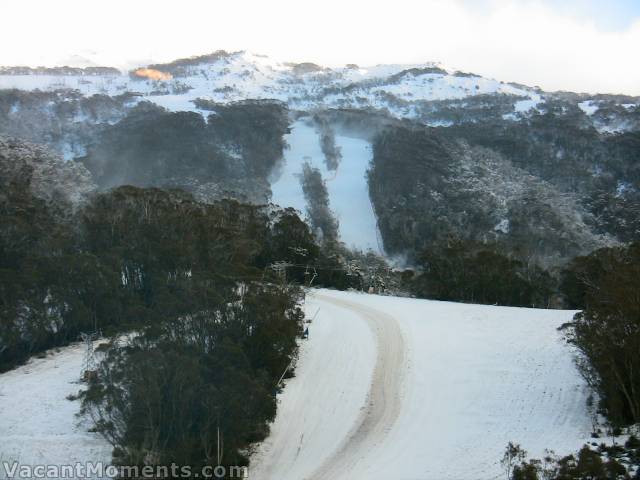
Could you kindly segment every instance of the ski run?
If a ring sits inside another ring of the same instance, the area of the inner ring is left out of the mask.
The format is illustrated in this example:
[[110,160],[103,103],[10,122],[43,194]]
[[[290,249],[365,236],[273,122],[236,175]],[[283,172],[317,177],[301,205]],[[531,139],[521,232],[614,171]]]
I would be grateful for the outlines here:
[[[575,355],[557,328],[571,319],[575,312],[473,305],[314,289],[307,295],[306,308],[310,338],[302,341],[295,374],[278,397],[278,412],[269,437],[254,453],[249,471],[251,480],[365,480],[375,478],[435,480],[471,480],[503,478],[500,459],[509,440],[518,443],[534,457],[541,457],[548,448],[563,456],[577,450],[589,437],[592,426],[587,404],[588,390],[575,365]],[[90,422],[77,416],[80,401],[66,399],[83,387],[79,380],[85,346],[78,343],[0,375],[0,461],[17,461],[23,464],[72,464],[76,462],[109,462],[111,448],[98,434],[89,432]]]

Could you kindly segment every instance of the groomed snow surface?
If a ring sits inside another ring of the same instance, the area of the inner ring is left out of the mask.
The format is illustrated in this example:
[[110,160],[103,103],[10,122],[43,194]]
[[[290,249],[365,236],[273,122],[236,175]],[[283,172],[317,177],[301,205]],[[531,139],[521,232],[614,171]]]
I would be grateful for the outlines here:
[[[305,307],[308,318],[318,314],[309,326],[310,340],[303,341],[295,377],[289,380],[279,399],[278,413],[268,438],[255,453],[250,470],[251,480],[368,480],[376,478],[395,480],[474,480],[504,478],[499,462],[508,441],[518,442],[534,457],[540,457],[548,447],[563,455],[574,452],[588,439],[591,428],[586,401],[589,392],[573,364],[573,352],[564,342],[556,327],[571,319],[573,312],[470,305],[321,290],[309,292]],[[69,464],[110,460],[110,446],[76,417],[80,402],[65,399],[82,388],[78,381],[84,350],[83,345],[75,345],[0,375],[0,460],[17,460],[24,464]]]
[[250,474],[256,480],[368,480],[376,477],[397,480],[471,480],[504,478],[499,461],[509,440],[518,443],[534,457],[540,458],[547,447],[562,455],[574,452],[590,437],[591,425],[586,403],[589,393],[574,364],[574,355],[556,328],[572,318],[573,312],[471,305],[320,290],[309,295],[306,304],[308,315],[319,314],[309,328],[311,338],[302,345],[297,371],[279,398],[278,414],[270,436],[254,456]]
[[377,224],[370,198],[366,175],[372,156],[371,144],[367,141],[338,134],[335,137],[336,146],[341,149],[342,159],[336,171],[327,170],[325,158],[320,146],[320,137],[314,126],[309,123],[309,119],[300,119],[291,125],[291,133],[285,136],[288,147],[285,151],[284,157],[272,180],[271,186],[272,194],[272,202],[282,207],[293,207],[304,215],[307,211],[305,198],[302,190],[301,177],[304,162],[319,170],[326,185],[329,196],[330,207],[339,223],[339,233],[342,241],[350,248],[356,248],[364,251],[371,250],[378,254],[383,254],[380,244]]
[[42,358],[35,358],[23,366],[0,375],[0,478],[6,478],[7,473],[1,462],[17,462],[22,465],[69,465],[103,462],[107,465],[111,462],[111,447],[99,434],[89,432],[90,422],[76,416],[80,407],[80,400],[67,400],[68,395],[76,395],[84,386],[79,382],[85,351],[85,344],[76,344]]

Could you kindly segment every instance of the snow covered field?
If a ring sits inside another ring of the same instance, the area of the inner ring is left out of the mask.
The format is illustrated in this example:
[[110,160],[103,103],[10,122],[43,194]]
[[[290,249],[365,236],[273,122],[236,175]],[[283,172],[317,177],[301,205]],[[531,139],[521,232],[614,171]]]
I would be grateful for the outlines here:
[[310,340],[303,344],[296,377],[290,380],[280,399],[278,414],[271,435],[254,456],[250,478],[262,480],[340,479],[361,480],[376,478],[435,480],[495,479],[504,477],[499,462],[508,441],[518,442],[534,457],[541,457],[547,447],[562,455],[576,451],[589,437],[591,425],[586,405],[588,391],[574,365],[572,351],[563,341],[557,327],[572,318],[573,312],[470,305],[320,290],[308,296],[306,308],[310,315],[321,309],[310,329]]
[[[548,447],[563,455],[577,450],[589,437],[591,425],[586,405],[588,390],[573,364],[573,354],[556,328],[571,318],[574,312],[471,305],[320,290],[310,292],[305,307],[309,317],[317,316],[309,327],[311,339],[303,342],[295,378],[290,379],[279,399],[278,414],[269,438],[257,449],[250,470],[251,480],[367,480],[381,477],[396,480],[471,480],[504,478],[498,462],[508,441],[518,442],[534,457],[540,457]],[[88,425],[76,417],[80,403],[64,398],[82,388],[78,381],[84,350],[83,345],[73,345],[0,376],[0,460],[17,460],[24,464],[68,464],[91,461],[110,461],[110,447],[98,435],[88,432]]]
[[[79,380],[85,349],[84,344],[76,344],[41,359],[37,358],[18,368],[0,375],[0,462],[18,462],[22,465],[73,465],[77,462],[102,462],[109,464],[111,457],[111,446],[98,434],[89,432],[90,424],[76,417],[80,407],[80,402],[67,400],[68,395],[77,393],[83,387]],[[0,465],[0,478],[5,478],[5,470]]]
[[293,207],[304,215],[306,211],[306,204],[300,180],[304,162],[320,170],[327,187],[330,201],[330,207],[339,222],[339,231],[341,239],[348,247],[354,247],[366,251],[370,249],[377,253],[382,254],[379,246],[377,224],[370,199],[366,175],[372,155],[371,146],[367,141],[346,136],[336,135],[336,144],[342,151],[342,159],[337,171],[328,171],[324,155],[320,147],[320,137],[313,125],[308,124],[307,120],[301,119],[292,124],[290,133],[284,137],[290,147],[285,152],[281,170],[274,176],[271,187],[273,203],[285,207]]

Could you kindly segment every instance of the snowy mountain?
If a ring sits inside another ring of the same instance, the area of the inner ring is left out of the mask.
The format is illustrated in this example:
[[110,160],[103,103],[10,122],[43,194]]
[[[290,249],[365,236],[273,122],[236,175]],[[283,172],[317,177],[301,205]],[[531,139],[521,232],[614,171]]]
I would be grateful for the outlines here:
[[[312,214],[300,181],[305,164],[318,173],[328,196],[327,210],[338,226],[340,239],[349,246],[413,260],[432,240],[432,235],[464,237],[476,243],[496,242],[512,252],[522,238],[530,243],[523,255],[543,265],[558,265],[577,254],[638,237],[640,231],[634,216],[639,207],[640,99],[619,95],[597,95],[551,92],[446,69],[437,64],[324,67],[311,63],[282,63],[249,52],[218,53],[145,66],[124,73],[97,67],[44,69],[0,68],[0,133],[49,145],[67,160],[83,161],[102,189],[125,183],[186,188],[205,200],[229,195],[256,203],[271,201]],[[145,151],[136,148],[144,137]]]
[[217,52],[210,55],[137,69],[125,74],[90,75],[70,68],[62,73],[39,68],[29,72],[17,69],[0,69],[0,88],[53,90],[62,88],[75,89],[86,95],[103,94],[115,96],[127,91],[139,93],[144,98],[173,111],[197,110],[197,99],[225,103],[248,99],[274,99],[286,102],[291,109],[306,111],[321,108],[371,108],[388,110],[394,117],[420,119],[419,104],[425,101],[454,100],[483,95],[504,95],[512,97],[513,114],[524,114],[540,103],[543,99],[536,89],[518,86],[459,72],[450,72],[434,64],[414,65],[381,65],[370,67],[359,67],[355,65],[333,69],[309,63],[296,64],[275,62],[266,57],[245,52],[228,53]]
[[[0,67],[0,89],[10,89],[52,91],[62,89],[76,90],[86,96],[100,94],[116,96],[126,92],[134,92],[144,98],[172,111],[202,111],[197,108],[198,100],[221,103],[250,99],[273,99],[285,102],[293,110],[307,111],[315,109],[345,108],[382,110],[397,118],[419,120],[428,125],[439,126],[445,121],[430,117],[426,103],[481,98],[490,103],[493,97],[505,97],[503,118],[515,120],[533,112],[546,110],[546,99],[555,99],[565,94],[544,92],[539,89],[490,79],[473,74],[448,70],[435,63],[407,65],[381,65],[362,67],[353,64],[340,68],[329,68],[310,63],[279,63],[264,56],[245,52],[230,53],[219,51],[212,54],[143,67],[119,74],[117,70],[92,66],[81,68],[64,67],[54,68]],[[632,112],[638,105],[638,100],[631,97],[581,94],[579,105],[590,117],[613,102],[617,106]],[[620,122],[615,126],[605,122],[599,127],[606,131],[623,131],[633,128],[634,123]]]
[[[0,352],[11,352],[7,369],[31,358],[26,364],[0,374],[0,435],[10,443],[0,446],[0,459],[60,464],[91,459],[109,461],[109,446],[78,417],[77,389],[89,388],[88,412],[115,412],[100,417],[102,432],[137,432],[125,453],[137,462],[153,462],[160,449],[136,423],[147,415],[181,441],[193,437],[209,463],[222,412],[226,412],[227,452],[243,463],[251,459],[251,477],[259,480],[349,478],[495,479],[504,474],[499,462],[507,442],[515,442],[539,458],[548,447],[563,455],[575,452],[598,426],[606,394],[599,408],[575,363],[576,352],[562,335],[576,311],[549,309],[590,307],[591,293],[610,283],[615,295],[601,301],[637,312],[630,280],[638,275],[624,249],[598,249],[640,240],[640,97],[553,92],[446,69],[438,64],[325,67],[312,63],[282,63],[249,52],[219,52],[121,71],[78,57],[61,67],[0,67],[0,176],[6,228],[2,229],[6,276],[4,320]],[[100,373],[91,370],[85,387],[77,385],[84,350],[78,344],[44,354],[50,346],[66,345],[99,320],[124,339],[106,346]],[[295,284],[472,302],[467,304],[314,289],[289,288]],[[145,409],[132,411],[129,423],[111,420],[135,403]],[[612,345],[632,359],[636,343],[619,344]],[[171,414],[164,413],[159,387],[171,397]],[[138,390],[103,388],[109,378],[127,385]],[[126,342],[132,330],[142,335],[134,349]],[[181,421],[178,413],[202,414],[196,422]],[[547,310],[498,307],[498,305],[547,306]],[[300,211],[306,222],[275,204]],[[281,383],[296,361],[295,376]],[[206,428],[204,437],[189,425]]]

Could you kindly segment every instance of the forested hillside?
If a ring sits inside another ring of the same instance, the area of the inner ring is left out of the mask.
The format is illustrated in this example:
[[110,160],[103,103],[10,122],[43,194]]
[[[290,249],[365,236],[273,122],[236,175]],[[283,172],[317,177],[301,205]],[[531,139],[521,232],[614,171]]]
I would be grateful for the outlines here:
[[[292,366],[302,328],[302,290],[270,268],[277,262],[315,263],[316,283],[332,285],[339,271],[322,254],[308,228],[293,211],[249,205],[228,199],[204,204],[185,191],[125,186],[99,193],[81,164],[65,162],[41,148],[13,140],[0,140],[0,371],[4,371],[45,350],[79,340],[81,332],[111,338],[103,348],[102,361],[83,395],[85,408],[102,434],[114,445],[114,461],[130,465],[174,462],[196,466],[212,463],[211,445],[219,427],[225,433],[221,454],[226,465],[246,465],[248,447],[265,437],[276,408],[274,393],[286,368]],[[308,281],[299,265],[292,269],[289,280]]]
[[571,118],[550,113],[519,122],[477,122],[442,128],[427,128],[415,126],[387,127],[375,140],[373,165],[369,175],[370,189],[386,248],[390,252],[415,254],[450,237],[487,244],[527,261],[531,260],[544,267],[560,265],[573,257],[616,242],[636,240],[640,235],[637,221],[640,205],[638,198],[639,181],[638,172],[640,146],[636,132],[612,137],[600,135],[593,129],[579,127]]
[[[245,52],[221,52],[152,65],[120,75],[110,72],[24,72],[7,68],[0,75],[0,132],[45,143],[65,156],[86,166],[100,189],[128,184],[143,187],[181,188],[194,194],[199,201],[213,201],[229,197],[261,205],[273,199],[271,188],[279,179],[284,156],[301,168],[289,182],[305,182],[308,193],[313,179],[314,191],[328,190],[320,222],[317,200],[298,189],[308,222],[325,225],[328,235],[339,238],[347,224],[357,224],[357,211],[344,208],[345,198],[331,198],[331,181],[344,177],[359,160],[360,150],[344,150],[354,138],[372,150],[368,178],[348,178],[358,189],[366,181],[377,220],[377,232],[368,231],[364,245],[379,244],[385,255],[404,267],[421,267],[418,259],[446,247],[451,240],[506,255],[507,259],[553,271],[580,254],[640,238],[640,192],[640,99],[629,96],[553,92],[449,70],[437,64],[328,68],[310,63],[281,63]],[[304,141],[319,144],[318,158],[306,158],[309,151],[295,150]],[[302,163],[308,163],[313,170],[324,164],[327,170],[314,178],[302,170]],[[310,129],[291,129],[305,118]],[[349,217],[337,218],[336,211],[349,212]]]

